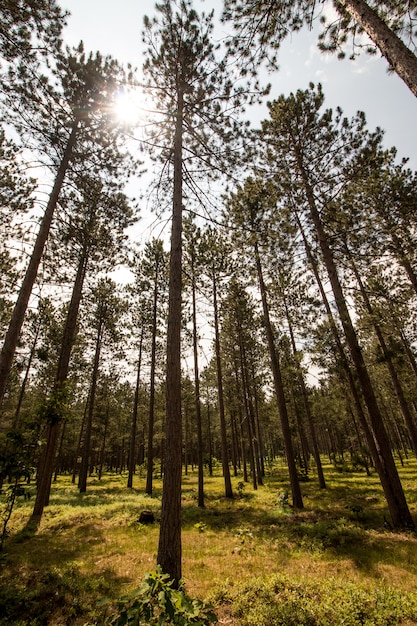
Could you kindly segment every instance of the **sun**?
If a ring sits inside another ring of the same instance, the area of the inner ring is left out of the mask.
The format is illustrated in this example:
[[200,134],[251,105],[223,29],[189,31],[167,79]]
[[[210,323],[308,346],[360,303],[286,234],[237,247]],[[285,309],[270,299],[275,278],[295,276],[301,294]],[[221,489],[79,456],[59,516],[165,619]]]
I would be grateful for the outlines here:
[[115,116],[119,122],[125,123],[129,125],[133,125],[137,123],[141,117],[143,105],[143,97],[138,90],[129,89],[118,92],[115,98],[114,110]]

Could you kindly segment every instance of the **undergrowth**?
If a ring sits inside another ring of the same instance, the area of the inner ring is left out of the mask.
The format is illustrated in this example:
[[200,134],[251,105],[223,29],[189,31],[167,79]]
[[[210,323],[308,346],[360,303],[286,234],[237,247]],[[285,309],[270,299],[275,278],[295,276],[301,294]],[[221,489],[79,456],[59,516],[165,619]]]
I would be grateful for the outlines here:
[[209,599],[219,605],[230,605],[229,614],[241,626],[392,626],[417,624],[417,593],[403,592],[387,587],[372,588],[355,583],[337,581],[331,578],[326,580],[298,579],[282,575],[275,576],[258,578],[242,584],[229,580],[217,587]]
[[[168,603],[197,613],[204,607],[194,598],[211,599],[220,622],[235,626],[358,626],[416,625],[417,539],[414,533],[393,533],[385,522],[389,515],[377,476],[360,470],[340,473],[329,464],[324,466],[328,488],[322,491],[312,476],[302,487],[305,509],[294,510],[287,496],[289,489],[285,468],[283,464],[268,471],[263,484],[255,492],[237,476],[234,480],[235,499],[224,498],[224,482],[221,474],[205,478],[205,508],[198,508],[196,501],[198,482],[197,471],[183,478],[183,573],[187,590],[186,599],[164,591]],[[0,626],[82,626],[104,622],[104,608],[98,605],[106,597],[114,611],[106,617],[119,626],[125,610],[134,616],[147,601],[133,590],[143,588],[147,572],[155,572],[161,500],[161,481],[154,479],[154,495],[146,496],[138,476],[134,489],[126,489],[126,475],[112,474],[89,483],[86,494],[80,496],[69,477],[59,477],[51,492],[51,500],[37,529],[27,527],[34,501],[17,498],[10,522],[10,532],[0,564]],[[411,458],[399,470],[412,514],[417,512],[415,489],[417,462]],[[138,522],[141,510],[154,512],[156,523],[146,526]],[[162,608],[158,600],[152,619],[160,620]]]

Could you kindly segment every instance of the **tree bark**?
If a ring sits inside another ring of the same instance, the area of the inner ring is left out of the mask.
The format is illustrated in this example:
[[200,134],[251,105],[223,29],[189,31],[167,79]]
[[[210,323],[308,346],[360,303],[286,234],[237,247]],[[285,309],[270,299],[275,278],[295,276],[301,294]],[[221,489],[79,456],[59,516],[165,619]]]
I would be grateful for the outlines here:
[[414,528],[414,523],[407,504],[402,486],[392,454],[389,440],[369,375],[345,299],[332,253],[321,220],[316,204],[313,191],[309,183],[308,176],[303,166],[302,159],[294,142],[294,151],[296,156],[299,173],[303,182],[306,197],[325,265],[348,346],[362,392],[368,411],[380,459],[379,474],[381,482],[387,502],[394,527],[408,529]]
[[174,185],[169,278],[169,299],[167,336],[166,387],[166,414],[163,489],[159,539],[157,561],[163,572],[169,574],[177,586],[181,578],[182,566],[181,522],[182,441],[181,388],[181,317],[182,295],[182,232],[183,172],[183,141],[184,87],[180,84],[178,96],[174,145]]
[[228,453],[227,434],[224,400],[223,380],[221,360],[220,339],[219,318],[217,296],[217,287],[215,273],[213,269],[212,283],[213,287],[214,327],[215,325],[215,351],[216,361],[217,383],[220,425],[222,460],[222,467],[225,486],[225,496],[228,498],[233,498],[233,492],[231,482]]
[[368,3],[363,0],[339,0],[339,2],[364,30],[379,49],[381,53],[387,60],[401,79],[402,79],[416,97],[417,95],[417,58],[412,52],[404,43],[387,25],[378,15],[375,10],[370,7]]
[[5,338],[0,357],[0,406],[2,404],[10,371],[26,312],[31,293],[36,279],[43,252],[47,241],[55,210],[63,183],[76,141],[79,122],[78,118],[75,118],[57,173],[55,180],[40,226],[26,273],[22,283]]
[[198,352],[197,319],[196,308],[196,284],[194,263],[192,263],[192,312],[193,334],[193,348],[194,370],[195,398],[195,403],[197,422],[197,447],[198,469],[198,506],[204,509],[204,478],[203,455],[203,445],[202,422],[201,410],[200,391]]
[[91,441],[92,425],[99,368],[101,346],[103,337],[104,321],[100,320],[99,326],[97,332],[93,369],[89,397],[89,402],[84,435],[84,440],[82,448],[82,457],[79,478],[79,487],[80,493],[85,493],[87,489],[87,481],[90,453]]
[[355,276],[358,283],[361,295],[365,304],[366,309],[371,317],[375,332],[390,374],[393,385],[410,439],[414,453],[417,454],[417,432],[412,415],[405,396],[401,383],[399,379],[386,342],[380,326],[376,321],[373,309],[361,277],[357,267],[349,252],[346,250]]
[[295,461],[288,414],[284,392],[280,364],[277,351],[275,345],[274,335],[269,313],[269,309],[258,247],[255,241],[255,257],[263,310],[263,315],[271,362],[275,391],[281,423],[281,427],[283,436],[291,487],[293,507],[303,509],[303,501]]
[[[52,393],[52,397],[57,394],[65,394],[65,384],[67,377],[72,348],[75,339],[78,314],[88,262],[88,255],[85,251],[79,262],[77,273],[69,306],[63,336],[57,368],[57,372],[54,387]],[[39,521],[42,516],[44,508],[49,503],[49,499],[56,452],[61,424],[61,418],[47,424],[46,445],[42,456],[37,485],[37,494],[31,519]]]
[[151,495],[153,486],[153,472],[154,458],[153,449],[154,427],[155,401],[155,382],[156,360],[156,345],[157,323],[158,282],[158,273],[156,270],[155,278],[153,298],[152,329],[151,361],[150,378],[150,395],[149,404],[148,427],[147,463],[147,473],[146,486],[145,490],[146,494]]
[[292,348],[295,359],[298,383],[302,394],[304,409],[309,428],[313,451],[313,454],[317,469],[319,486],[322,490],[326,488],[326,484],[322,467],[318,445],[317,441],[316,432],[310,407],[307,390],[303,374],[297,358],[297,349],[290,315],[286,300],[284,303],[289,330]]
[[137,424],[140,383],[141,369],[142,353],[142,347],[144,334],[144,330],[142,326],[140,341],[138,361],[133,410],[132,415],[131,431],[130,438],[128,468],[128,475],[127,488],[133,488],[133,475],[135,471],[136,457],[136,446]]

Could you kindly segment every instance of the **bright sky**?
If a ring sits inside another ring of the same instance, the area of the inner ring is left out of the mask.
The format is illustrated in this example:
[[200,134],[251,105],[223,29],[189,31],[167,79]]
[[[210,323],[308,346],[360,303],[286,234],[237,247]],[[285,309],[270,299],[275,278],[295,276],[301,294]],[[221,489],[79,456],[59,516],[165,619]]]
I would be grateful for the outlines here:
[[[366,114],[369,130],[379,126],[386,131],[385,138],[386,147],[396,145],[400,157],[410,157],[410,166],[417,170],[417,100],[401,80],[395,75],[388,75],[386,60],[363,55],[355,62],[347,60],[339,61],[336,57],[320,53],[316,46],[316,35],[307,31],[302,31],[286,42],[280,53],[280,71],[268,77],[265,82],[272,82],[271,99],[298,89],[306,89],[310,81],[322,83],[326,99],[326,106],[334,108],[339,105],[349,118],[358,110],[363,110]],[[88,52],[99,50],[104,54],[110,54],[123,63],[129,62],[140,69],[143,59],[141,55],[141,37],[143,14],[154,16],[154,2],[147,0],[61,0],[60,5],[72,13],[64,36],[69,45],[76,45],[82,39]],[[201,5],[207,13],[214,7],[216,16],[221,16],[222,0],[203,0],[196,3],[196,8]],[[266,113],[252,114],[255,121],[266,117]],[[224,26],[220,26],[220,33],[224,32]]]

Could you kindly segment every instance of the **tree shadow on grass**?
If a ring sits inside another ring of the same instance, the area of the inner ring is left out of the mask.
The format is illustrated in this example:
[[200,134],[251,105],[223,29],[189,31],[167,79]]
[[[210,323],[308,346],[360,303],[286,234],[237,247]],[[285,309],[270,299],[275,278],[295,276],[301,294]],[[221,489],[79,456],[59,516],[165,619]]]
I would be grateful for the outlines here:
[[[120,595],[123,585],[130,581],[108,569],[94,570],[94,565],[86,566],[87,555],[92,548],[92,543],[99,544],[104,541],[103,533],[96,528],[84,529],[84,541],[76,541],[76,536],[63,539],[59,532],[52,532],[30,535],[30,541],[26,541],[29,532],[27,528],[10,539],[7,545],[7,549],[2,558],[0,578],[0,626],[30,624],[38,626],[52,624],[72,624],[96,621],[102,611],[96,604],[105,597],[114,598]],[[87,529],[90,534],[86,540]]]

